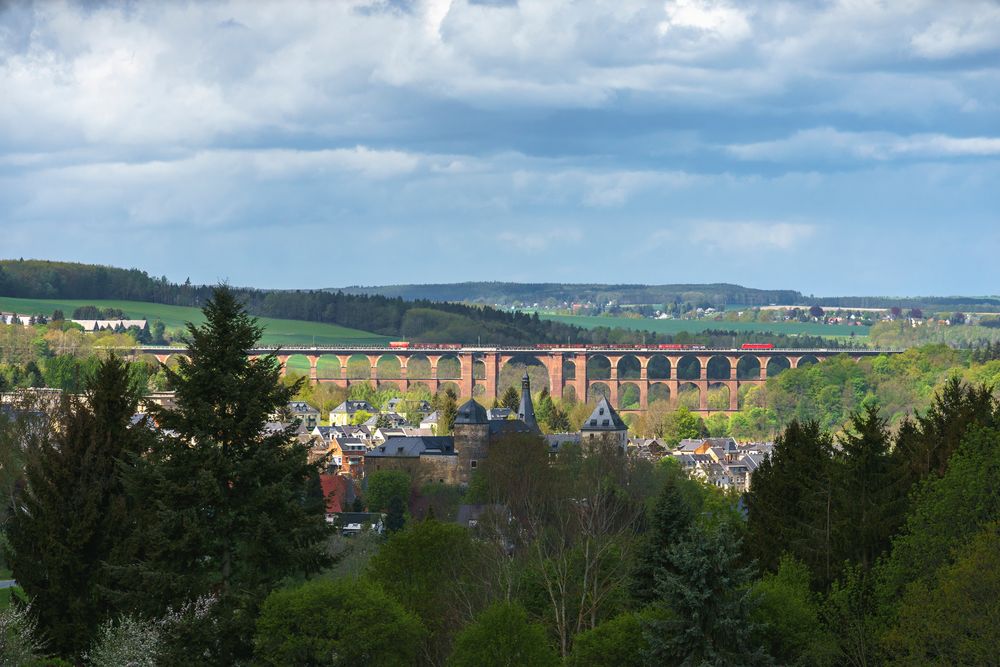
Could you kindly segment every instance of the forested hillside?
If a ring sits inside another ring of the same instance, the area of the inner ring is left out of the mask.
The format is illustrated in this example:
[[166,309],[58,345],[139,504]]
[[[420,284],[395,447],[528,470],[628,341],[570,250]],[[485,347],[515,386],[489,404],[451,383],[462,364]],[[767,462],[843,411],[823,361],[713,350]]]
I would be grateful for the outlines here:
[[795,304],[802,302],[803,296],[795,290],[761,290],[730,284],[684,284],[662,285],[529,283],[491,282],[464,282],[451,284],[360,286],[345,287],[338,290],[350,294],[374,294],[411,300],[430,299],[428,300],[510,305],[514,304],[577,303],[606,303],[612,301],[622,304],[661,304],[679,302],[704,303],[719,306],[736,304],[740,305]]
[[[236,294],[254,316],[322,322],[415,341],[494,344],[499,345],[549,343],[674,343],[674,337],[647,331],[603,328],[591,329],[541,319],[537,316],[485,307],[439,302],[422,299],[410,301],[402,298],[315,290],[264,290],[248,288],[234,288]],[[30,260],[0,260],[0,296],[42,299],[123,299],[172,305],[201,307],[211,294],[211,286],[172,283],[165,277],[155,278],[140,270],[71,263]],[[769,336],[767,340],[785,346],[802,346],[816,343],[793,337]]]

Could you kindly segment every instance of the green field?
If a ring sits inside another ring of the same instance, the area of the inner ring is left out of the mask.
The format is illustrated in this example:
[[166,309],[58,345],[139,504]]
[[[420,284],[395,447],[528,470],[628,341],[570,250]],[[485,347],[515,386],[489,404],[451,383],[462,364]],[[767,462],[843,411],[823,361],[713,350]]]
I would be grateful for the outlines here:
[[782,322],[778,323],[748,322],[738,322],[708,319],[689,320],[679,319],[658,320],[595,316],[574,316],[552,315],[539,312],[539,317],[585,328],[606,327],[640,330],[666,334],[676,334],[681,332],[698,333],[708,330],[732,330],[742,332],[768,332],[792,335],[796,334],[828,337],[867,336],[869,327],[841,325],[830,325],[815,323]]
[[[112,300],[43,300],[0,297],[0,310],[25,314],[43,313],[49,315],[56,309],[62,310],[66,317],[71,317],[73,310],[78,306],[91,305],[101,308],[119,308],[131,319],[161,320],[169,330],[181,329],[187,322],[202,323],[204,319],[199,308],[167,305],[143,302]],[[386,343],[391,338],[371,333],[330,324],[305,321],[267,318],[258,318],[265,331],[261,342],[265,345],[329,345],[355,344],[368,345]]]

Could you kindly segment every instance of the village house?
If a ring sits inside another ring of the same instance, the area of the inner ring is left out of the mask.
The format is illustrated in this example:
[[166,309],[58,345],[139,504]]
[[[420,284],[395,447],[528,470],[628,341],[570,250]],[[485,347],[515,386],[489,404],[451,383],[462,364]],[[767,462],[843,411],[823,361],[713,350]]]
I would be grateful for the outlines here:
[[320,418],[320,411],[304,401],[293,401],[288,403],[287,407],[289,415],[293,419],[299,419],[305,428],[311,431],[319,424]]
[[364,412],[370,415],[374,415],[378,413],[377,409],[372,406],[369,402],[362,400],[347,400],[331,410],[330,419],[332,425],[343,426],[350,425],[352,421],[358,412]]

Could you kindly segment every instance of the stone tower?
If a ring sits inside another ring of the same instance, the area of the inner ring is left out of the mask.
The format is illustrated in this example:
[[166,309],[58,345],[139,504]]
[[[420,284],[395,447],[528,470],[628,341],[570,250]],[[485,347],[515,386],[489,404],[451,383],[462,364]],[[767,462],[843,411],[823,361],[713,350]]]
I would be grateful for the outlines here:
[[471,399],[458,408],[453,430],[455,450],[458,456],[458,463],[459,467],[458,476],[460,484],[468,484],[474,471],[486,459],[489,440],[490,426],[486,409]]

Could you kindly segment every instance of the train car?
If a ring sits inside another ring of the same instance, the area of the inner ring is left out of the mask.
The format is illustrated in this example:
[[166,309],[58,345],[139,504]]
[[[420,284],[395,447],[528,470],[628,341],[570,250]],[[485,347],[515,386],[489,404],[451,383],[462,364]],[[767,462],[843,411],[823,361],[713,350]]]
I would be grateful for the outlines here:
[[410,343],[407,341],[392,341],[389,343],[389,347],[395,349],[406,349],[410,347]]
[[679,344],[659,344],[656,349],[665,350],[682,350],[686,346]]
[[775,348],[774,344],[767,343],[765,344],[745,343],[741,345],[741,349],[746,350],[771,350]]

